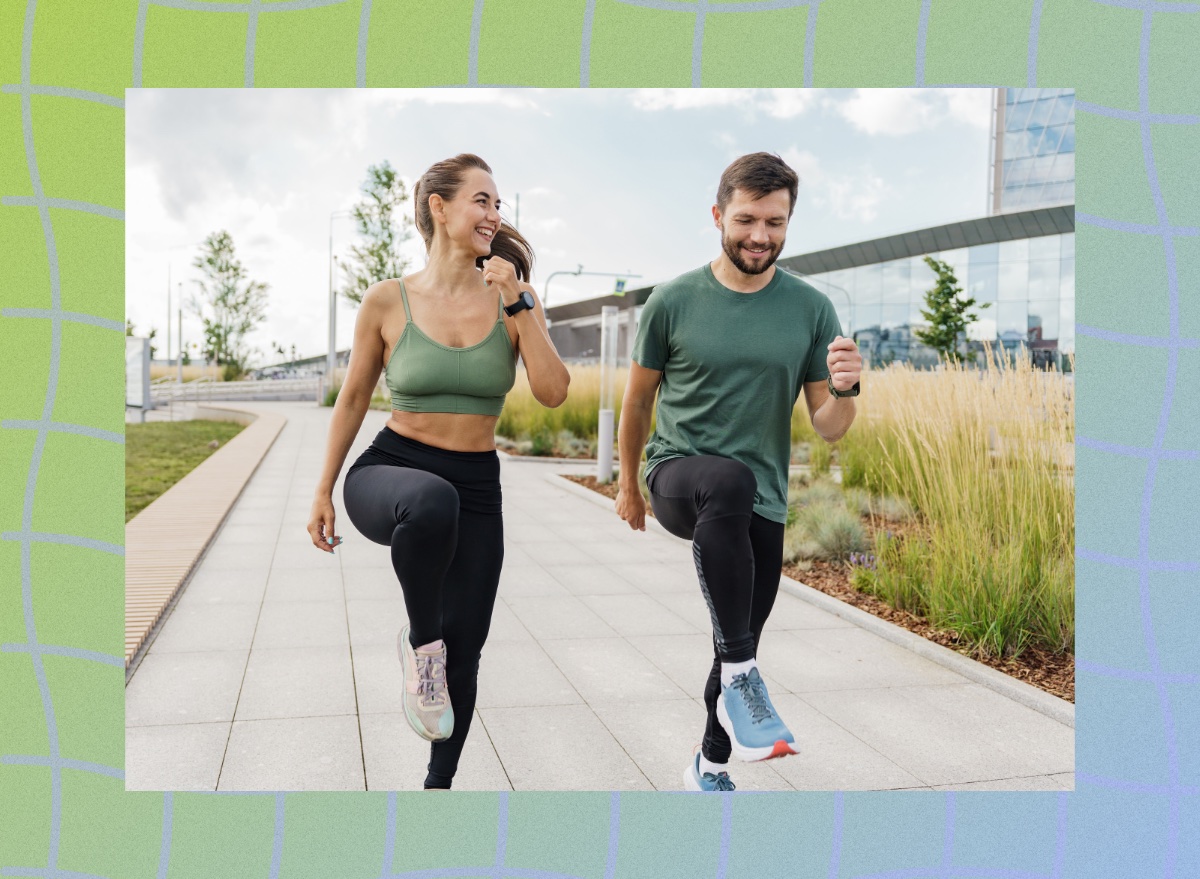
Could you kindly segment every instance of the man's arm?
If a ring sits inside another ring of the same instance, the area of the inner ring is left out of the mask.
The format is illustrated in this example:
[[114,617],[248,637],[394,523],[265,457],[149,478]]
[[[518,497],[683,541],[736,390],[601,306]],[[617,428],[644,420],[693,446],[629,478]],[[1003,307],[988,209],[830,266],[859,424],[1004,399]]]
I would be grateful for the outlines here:
[[631,360],[629,376],[624,393],[619,424],[619,474],[616,513],[635,530],[645,530],[646,505],[638,484],[638,477],[642,456],[650,431],[655,397],[662,375],[662,371],[648,369]]
[[[829,393],[827,381],[804,383],[804,394],[812,425],[817,433],[828,443],[836,442],[848,431],[856,415],[855,398],[837,398]],[[862,358],[853,340],[839,336],[828,346],[827,363],[833,386],[841,391],[850,390],[861,378]]]

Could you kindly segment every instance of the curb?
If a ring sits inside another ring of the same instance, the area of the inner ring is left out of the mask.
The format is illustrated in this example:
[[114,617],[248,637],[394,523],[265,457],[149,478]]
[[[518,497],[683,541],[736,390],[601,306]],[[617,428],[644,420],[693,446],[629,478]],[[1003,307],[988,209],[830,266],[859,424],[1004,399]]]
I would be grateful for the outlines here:
[[[967,679],[1071,728],[1075,729],[1075,706],[1071,703],[889,622],[784,575],[779,586],[782,590],[952,671]],[[599,493],[570,481],[555,473],[546,473],[543,478],[559,487],[612,511],[613,502]],[[646,516],[647,527],[682,543],[690,543],[671,534],[652,517]]]

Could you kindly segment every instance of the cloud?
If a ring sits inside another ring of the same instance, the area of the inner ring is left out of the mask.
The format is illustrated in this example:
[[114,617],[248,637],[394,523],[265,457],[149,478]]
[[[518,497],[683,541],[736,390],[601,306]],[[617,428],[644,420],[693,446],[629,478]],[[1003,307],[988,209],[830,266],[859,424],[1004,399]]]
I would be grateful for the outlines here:
[[868,165],[850,173],[827,171],[817,157],[810,152],[793,147],[784,151],[782,158],[797,172],[801,181],[800,196],[807,194],[814,207],[828,209],[837,219],[864,222],[873,221],[878,215],[880,205],[894,194],[894,189]]
[[828,97],[822,104],[844,118],[855,128],[869,135],[902,136],[932,129],[949,120],[986,130],[990,123],[989,108],[992,93],[990,89],[856,89],[850,97],[840,100]]
[[633,92],[633,104],[638,109],[646,111],[698,109],[718,107],[728,107],[743,111],[752,116],[756,113],[763,113],[777,119],[793,118],[802,114],[817,101],[817,93],[811,90],[789,89],[683,89],[639,89]]
[[540,218],[536,217],[532,218],[528,218],[525,222],[526,231],[530,231],[536,233],[550,233],[568,226],[564,218],[555,216],[555,217]]

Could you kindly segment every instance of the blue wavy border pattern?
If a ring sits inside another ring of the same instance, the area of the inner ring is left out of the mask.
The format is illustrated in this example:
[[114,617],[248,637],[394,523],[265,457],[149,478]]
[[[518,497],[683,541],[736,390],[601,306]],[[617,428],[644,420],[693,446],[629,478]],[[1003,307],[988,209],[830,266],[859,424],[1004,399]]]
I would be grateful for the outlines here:
[[[1082,762],[1073,794],[927,794],[919,802],[940,804],[928,837],[892,845],[893,869],[847,872],[865,837],[883,832],[894,815],[897,794],[792,794],[786,802],[798,821],[829,822],[828,879],[916,879],[921,876],[1029,879],[1114,875],[1122,868],[1104,859],[1098,840],[1114,836],[1137,848],[1132,862],[1165,879],[1200,874],[1200,847],[1185,827],[1199,824],[1194,779],[1199,671],[1178,671],[1179,663],[1194,660],[1189,646],[1164,638],[1152,601],[1161,576],[1200,573],[1200,561],[1153,558],[1152,517],[1164,461],[1192,466],[1186,475],[1194,488],[1200,447],[1194,410],[1180,414],[1184,357],[1195,358],[1200,339],[1182,334],[1182,310],[1197,303],[1183,298],[1177,241],[1200,236],[1200,227],[1171,221],[1153,135],[1155,126],[1197,126],[1200,114],[1154,112],[1151,107],[1151,33],[1176,17],[1200,13],[1200,4],[1154,0],[1082,0],[1086,3],[1139,13],[1137,111],[1108,107],[1088,99],[1090,82],[1053,84],[1078,86],[1077,111],[1138,126],[1142,167],[1153,205],[1154,223],[1137,223],[1088,213],[1086,196],[1106,185],[1080,174],[1079,249],[1086,253],[1091,229],[1161,242],[1167,287],[1167,336],[1144,336],[1113,327],[1078,324],[1077,336],[1123,349],[1163,352],[1166,365],[1162,396],[1144,411],[1113,415],[1153,425],[1153,438],[1146,447],[1081,435],[1077,446],[1105,457],[1142,462],[1146,472],[1137,497],[1111,497],[1110,504],[1138,510],[1137,553],[1130,557],[1107,551],[1099,536],[1079,530],[1077,558],[1114,575],[1136,574],[1136,603],[1148,670],[1127,668],[1082,654],[1078,660],[1082,697],[1119,705],[1123,691],[1105,689],[1119,683],[1149,687],[1159,714],[1147,735],[1161,734],[1165,759],[1160,778],[1130,778],[1121,765]],[[110,318],[63,309],[53,211],[77,211],[123,222],[123,209],[45,194],[39,170],[32,107],[33,96],[88,102],[124,112],[124,99],[60,82],[34,83],[31,69],[34,26],[39,0],[27,0],[23,22],[19,83],[3,83],[0,94],[19,97],[24,158],[33,195],[0,195],[0,208],[36,208],[48,265],[50,308],[25,305],[26,291],[1,291],[0,333],[10,321],[48,321],[49,365],[41,419],[2,418],[0,430],[34,433],[33,453],[27,467],[20,530],[0,534],[20,547],[20,574],[5,569],[0,589],[19,591],[26,641],[0,645],[2,653],[29,655],[40,700],[48,754],[7,754],[0,736],[0,765],[45,768],[50,790],[46,864],[0,864],[1,876],[86,877],[102,875],[61,868],[60,856],[65,808],[63,782],[65,771],[121,782],[124,769],[61,755],[60,718],[47,676],[45,657],[72,660],[114,670],[123,666],[120,656],[39,640],[34,613],[35,582],[31,558],[35,543],[54,543],[123,556],[123,547],[91,538],[34,530],[36,491],[49,435],[66,432],[98,443],[123,443],[121,434],[54,420],[65,322],[116,332],[123,328]],[[622,844],[623,807],[643,800],[613,792],[605,824],[594,829],[606,842],[604,863],[581,864],[577,875],[513,865],[511,811],[539,796],[560,797],[566,810],[576,795],[496,794],[494,822],[472,828],[480,838],[496,838],[492,864],[393,871],[405,818],[422,801],[406,796],[372,794],[384,815],[377,879],[432,879],[453,876],[532,877],[542,879],[674,873],[646,841]],[[693,17],[690,83],[700,86],[706,21],[712,16],[805,8],[803,82],[812,85],[820,8],[853,0],[579,0],[582,29],[579,56],[579,86],[589,87],[597,6],[603,2]],[[139,0],[133,32],[132,87],[142,86],[147,17],[153,6],[247,17],[243,84],[253,87],[258,23],[262,17],[359,2],[354,84],[365,86],[371,16],[386,0],[249,0],[221,4],[202,0]],[[655,806],[690,818],[680,836],[698,833],[715,842],[714,877],[745,875],[743,848],[764,844],[747,826],[768,795],[723,794],[717,816],[710,798],[660,795]],[[962,814],[982,801],[1021,815],[1017,823],[1029,836],[1050,834],[1042,865],[1037,870],[960,861],[964,841],[980,842],[987,832]],[[247,794],[273,804],[268,877],[285,876],[288,803],[303,794]],[[1011,3],[1014,14],[1029,18],[1025,85],[1037,85],[1042,23],[1056,0],[1032,0],[1032,4]],[[163,879],[181,865],[171,848],[179,813],[177,794],[163,793],[156,876]],[[913,85],[926,85],[927,35],[940,3],[914,0],[919,5]],[[473,0],[466,85],[478,85],[480,41],[486,0]],[[1081,736],[1129,735],[1081,701]],[[1095,413],[1104,403],[1087,382],[1087,361],[1081,362],[1079,412]],[[1190,448],[1167,448],[1168,428],[1183,417]],[[1154,83],[1159,92],[1197,93],[1193,83]],[[1081,462],[1077,479],[1103,482],[1101,468]],[[1105,577],[1078,582],[1081,605]],[[339,815],[327,815],[330,839],[339,832]],[[792,840],[779,839],[779,852],[786,853]],[[1081,168],[1092,146],[1081,144]],[[1195,599],[1175,613],[1194,611]]]

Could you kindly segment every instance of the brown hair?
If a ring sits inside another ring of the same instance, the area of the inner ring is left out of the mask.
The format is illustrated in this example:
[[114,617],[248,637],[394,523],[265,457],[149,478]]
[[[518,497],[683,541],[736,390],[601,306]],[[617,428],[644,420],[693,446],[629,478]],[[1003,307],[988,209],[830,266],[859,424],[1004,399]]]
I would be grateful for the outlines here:
[[[447,201],[453,199],[463,184],[465,173],[473,167],[492,175],[492,168],[478,155],[464,153],[432,165],[419,179],[413,189],[416,225],[428,252],[433,241],[434,227],[429,201],[429,195],[437,194]],[[491,255],[500,257],[513,264],[520,279],[528,281],[530,277],[534,256],[531,246],[514,227],[502,221],[492,241]],[[488,257],[478,257],[476,264],[479,268]]]
[[796,202],[799,182],[798,175],[777,155],[764,152],[757,152],[740,157],[727,167],[721,176],[717,196],[717,206],[723,213],[736,188],[749,193],[756,199],[785,188],[789,194],[789,218],[793,212]]

